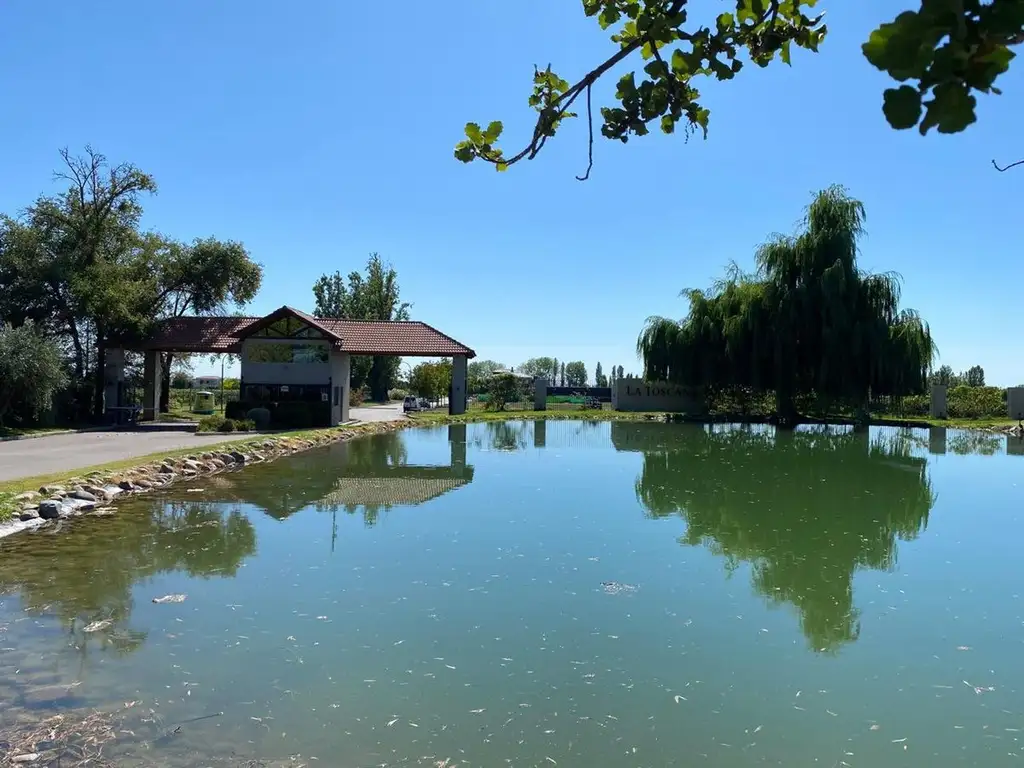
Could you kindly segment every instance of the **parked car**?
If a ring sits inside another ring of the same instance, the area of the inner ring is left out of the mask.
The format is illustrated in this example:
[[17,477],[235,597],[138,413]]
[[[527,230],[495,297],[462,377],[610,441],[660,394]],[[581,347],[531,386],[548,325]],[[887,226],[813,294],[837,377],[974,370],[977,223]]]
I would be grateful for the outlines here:
[[403,412],[414,412],[422,410],[420,403],[420,399],[412,396],[408,396],[404,398],[403,405]]
[[431,406],[429,402],[426,398],[419,398],[418,400],[419,406],[421,410],[430,410]]

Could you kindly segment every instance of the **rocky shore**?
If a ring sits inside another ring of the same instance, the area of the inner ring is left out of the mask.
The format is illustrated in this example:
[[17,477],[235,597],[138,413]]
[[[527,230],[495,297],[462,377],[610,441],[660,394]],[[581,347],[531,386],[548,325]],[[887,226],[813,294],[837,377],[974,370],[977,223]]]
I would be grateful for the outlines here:
[[16,495],[13,500],[17,508],[11,520],[0,524],[0,538],[25,530],[85,515],[103,516],[116,513],[113,503],[121,499],[150,492],[184,480],[193,480],[266,462],[311,449],[367,435],[384,433],[411,426],[407,421],[369,422],[349,427],[326,429],[298,436],[266,436],[224,446],[212,446],[211,450],[183,456],[169,457],[122,470],[93,473]]

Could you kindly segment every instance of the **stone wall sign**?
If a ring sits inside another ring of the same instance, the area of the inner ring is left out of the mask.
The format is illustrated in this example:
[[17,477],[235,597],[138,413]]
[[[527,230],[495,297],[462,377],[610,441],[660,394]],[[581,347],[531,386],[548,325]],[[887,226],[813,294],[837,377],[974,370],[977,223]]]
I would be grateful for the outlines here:
[[624,378],[615,382],[612,391],[612,406],[614,410],[636,412],[646,411],[680,413],[702,413],[705,409],[703,398],[692,389],[678,385],[665,382],[652,382],[639,379]]

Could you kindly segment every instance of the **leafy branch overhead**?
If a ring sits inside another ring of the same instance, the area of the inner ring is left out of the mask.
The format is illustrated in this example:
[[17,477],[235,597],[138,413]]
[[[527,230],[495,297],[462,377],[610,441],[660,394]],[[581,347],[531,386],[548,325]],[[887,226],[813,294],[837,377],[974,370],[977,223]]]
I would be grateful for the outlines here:
[[[455,158],[467,163],[480,158],[502,171],[518,161],[535,158],[564,120],[578,116],[573,105],[584,95],[589,134],[588,167],[581,180],[588,178],[593,162],[592,86],[610,70],[639,50],[645,64],[640,72],[630,71],[619,77],[613,105],[600,107],[602,136],[624,142],[647,133],[655,120],[664,133],[674,133],[681,122],[687,136],[698,131],[706,137],[710,115],[695,84],[703,77],[730,81],[748,61],[764,68],[777,59],[789,65],[794,46],[816,52],[828,32],[821,13],[810,13],[818,0],[735,0],[735,11],[720,13],[712,22],[701,24],[689,19],[689,0],[583,0],[584,12],[611,33],[617,51],[572,85],[548,67],[535,69],[529,104],[538,114],[532,136],[524,148],[509,156],[498,146],[504,125],[496,120],[484,127],[472,122],[465,125],[466,138],[455,146]],[[861,49],[869,62],[903,84],[884,91],[881,110],[892,127],[900,129],[918,128],[923,135],[933,128],[942,133],[958,133],[975,121],[976,92],[1000,94],[994,83],[1016,55],[1009,48],[1024,41],[1024,2],[1019,0],[920,0],[920,10],[903,12],[874,31]]]

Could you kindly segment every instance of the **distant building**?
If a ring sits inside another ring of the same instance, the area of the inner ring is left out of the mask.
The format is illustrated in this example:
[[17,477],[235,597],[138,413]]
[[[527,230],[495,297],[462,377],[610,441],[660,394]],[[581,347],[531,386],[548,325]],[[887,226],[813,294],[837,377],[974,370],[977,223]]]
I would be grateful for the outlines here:
[[205,390],[219,389],[221,384],[221,378],[218,376],[200,376],[192,379],[192,389]]

